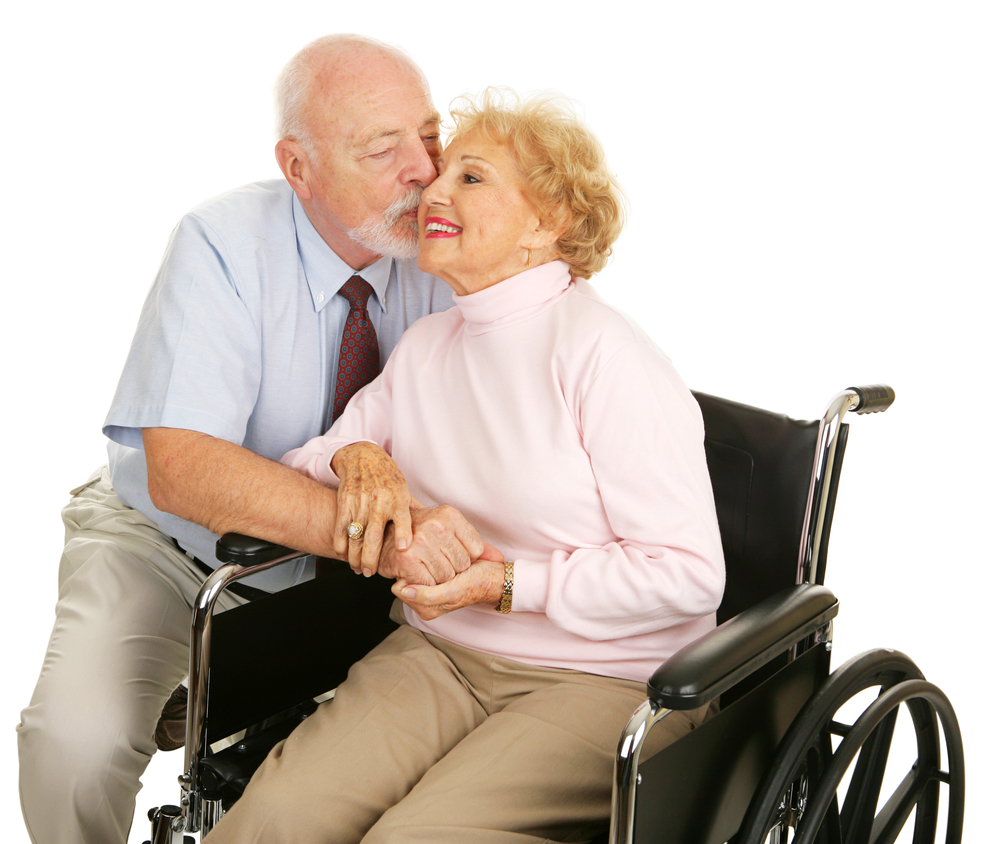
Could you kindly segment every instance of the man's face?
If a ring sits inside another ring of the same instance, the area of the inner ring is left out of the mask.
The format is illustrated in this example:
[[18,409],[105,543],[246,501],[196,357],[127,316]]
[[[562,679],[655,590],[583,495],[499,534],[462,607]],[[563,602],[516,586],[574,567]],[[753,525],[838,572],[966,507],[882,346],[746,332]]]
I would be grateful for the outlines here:
[[315,150],[308,156],[311,199],[304,203],[314,224],[331,247],[351,265],[374,261],[379,256],[414,257],[418,250],[416,211],[422,189],[436,178],[435,163],[442,153],[438,123],[439,118],[423,79],[411,68],[383,57],[370,57],[368,62],[334,80],[321,80],[314,94],[310,128]]

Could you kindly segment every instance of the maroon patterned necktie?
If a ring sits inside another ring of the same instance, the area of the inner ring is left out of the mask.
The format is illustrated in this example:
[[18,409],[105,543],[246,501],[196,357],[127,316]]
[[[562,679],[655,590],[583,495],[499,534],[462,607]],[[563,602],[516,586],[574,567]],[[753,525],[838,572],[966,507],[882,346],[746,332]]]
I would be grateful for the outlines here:
[[377,337],[367,310],[368,297],[374,292],[372,287],[358,275],[353,275],[337,293],[348,300],[350,307],[343,334],[338,366],[334,400],[333,421],[339,418],[351,398],[359,389],[373,380],[379,372],[379,349]]

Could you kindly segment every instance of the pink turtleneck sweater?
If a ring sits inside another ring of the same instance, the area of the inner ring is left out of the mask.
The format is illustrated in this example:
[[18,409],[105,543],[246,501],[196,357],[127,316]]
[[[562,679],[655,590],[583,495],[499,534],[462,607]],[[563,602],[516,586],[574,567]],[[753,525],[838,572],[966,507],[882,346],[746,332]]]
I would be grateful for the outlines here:
[[512,614],[503,616],[487,605],[467,607],[426,623],[407,607],[407,620],[416,628],[470,648],[523,662],[643,681],[671,654],[713,627],[724,584],[723,557],[703,445],[701,410],[670,362],[635,323],[603,301],[588,281],[571,278],[566,264],[554,261],[467,296],[454,296],[458,307],[421,319],[404,334],[379,377],[355,396],[330,432],[285,455],[283,462],[333,487],[338,481],[329,464],[336,449],[362,439],[380,444],[399,464],[414,496],[426,506],[449,503],[461,511],[485,539],[515,561]]

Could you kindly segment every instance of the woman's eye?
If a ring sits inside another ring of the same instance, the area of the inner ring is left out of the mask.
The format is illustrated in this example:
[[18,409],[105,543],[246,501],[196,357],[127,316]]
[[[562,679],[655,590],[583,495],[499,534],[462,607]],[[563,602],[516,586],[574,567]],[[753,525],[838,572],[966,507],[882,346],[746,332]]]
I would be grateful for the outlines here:
[[469,173],[464,173],[462,176],[463,183],[468,184],[478,184],[481,180],[477,177]]

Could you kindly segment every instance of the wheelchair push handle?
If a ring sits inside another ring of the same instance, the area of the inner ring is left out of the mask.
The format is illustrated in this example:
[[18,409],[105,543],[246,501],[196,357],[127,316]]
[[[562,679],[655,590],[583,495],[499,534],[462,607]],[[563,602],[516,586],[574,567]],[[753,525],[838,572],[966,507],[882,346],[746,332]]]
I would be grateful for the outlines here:
[[858,405],[849,409],[858,414],[865,414],[885,411],[891,406],[895,399],[894,390],[890,386],[878,384],[847,388],[858,395]]

